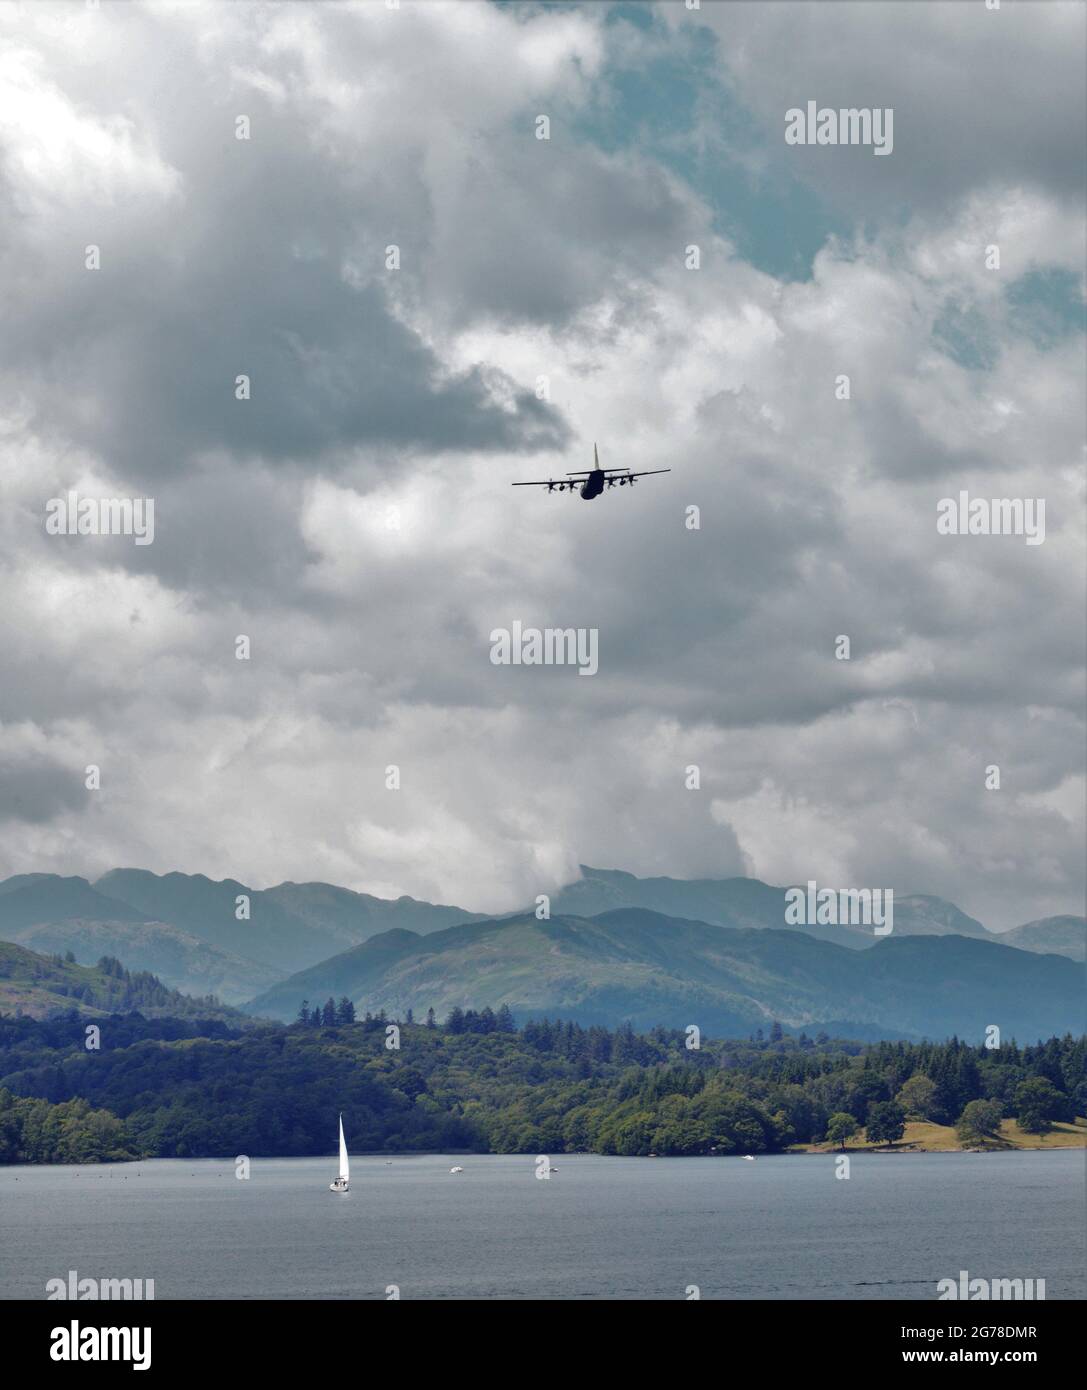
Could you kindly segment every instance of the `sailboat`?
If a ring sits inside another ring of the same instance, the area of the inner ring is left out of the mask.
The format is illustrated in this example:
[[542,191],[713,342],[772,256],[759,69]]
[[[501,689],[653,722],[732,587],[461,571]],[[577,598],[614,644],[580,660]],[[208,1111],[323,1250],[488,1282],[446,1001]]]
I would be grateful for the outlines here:
[[349,1164],[347,1148],[344,1136],[341,1113],[339,1120],[339,1170],[337,1178],[329,1184],[330,1190],[340,1193],[348,1192],[349,1178]]

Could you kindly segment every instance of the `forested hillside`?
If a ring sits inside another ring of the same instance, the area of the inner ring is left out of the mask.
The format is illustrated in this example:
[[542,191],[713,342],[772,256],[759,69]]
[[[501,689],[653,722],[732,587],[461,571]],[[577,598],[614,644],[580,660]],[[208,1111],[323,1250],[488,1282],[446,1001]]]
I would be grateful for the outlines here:
[[42,1019],[73,1009],[95,1020],[105,1014],[138,1010],[148,1016],[168,1016],[176,1018],[229,1019],[236,1023],[245,1021],[240,1013],[221,1004],[213,995],[194,999],[164,985],[155,975],[145,971],[128,971],[116,957],[102,956],[95,966],[79,965],[72,952],[47,956],[7,942],[0,942],[0,1014],[23,1014]]
[[[1087,1111],[1087,1040],[1067,1037],[1024,1048],[1011,1041],[993,1051],[954,1040],[941,1044],[884,1043],[869,1047],[825,1038],[787,1037],[776,1026],[767,1039],[707,1040],[689,1051],[685,1032],[658,1029],[648,1034],[543,1021],[516,1030],[508,1012],[452,1013],[444,1027],[417,1023],[391,1024],[379,1016],[351,1023],[345,1006],[339,1023],[301,1022],[194,1036],[137,1018],[110,1020],[101,1052],[84,1051],[82,1020],[0,1019],[0,1109],[0,1161],[82,1161],[129,1152],[140,1156],[307,1155],[330,1153],[339,1111],[352,1150],[658,1154],[765,1153],[838,1134],[850,1123],[886,1135],[910,1115],[946,1124],[958,1123],[971,1102],[989,1102],[988,1119],[1015,1116],[1038,1131]],[[13,1097],[34,1098],[55,1106],[80,1099],[118,1121],[118,1126],[80,1111],[77,1125],[93,1137],[42,1151],[40,1117],[29,1120]]]

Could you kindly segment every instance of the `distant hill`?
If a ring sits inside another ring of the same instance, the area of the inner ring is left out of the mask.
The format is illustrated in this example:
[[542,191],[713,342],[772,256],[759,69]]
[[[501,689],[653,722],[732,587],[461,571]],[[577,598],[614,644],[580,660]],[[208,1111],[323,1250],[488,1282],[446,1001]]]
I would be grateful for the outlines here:
[[[402,958],[426,954],[426,938],[409,930],[396,929],[371,938],[366,942],[287,978],[243,1006],[246,1012],[290,1022],[296,1016],[303,1001],[323,1004],[329,995],[337,999],[345,995],[353,1000],[368,1000],[372,991],[379,987],[386,972],[392,970]],[[446,933],[434,934],[439,954],[444,950]]]
[[147,915],[128,904],[99,894],[83,877],[63,877],[51,875],[20,875],[0,883],[0,936],[10,940],[9,933],[30,926],[46,922],[81,919],[103,921],[147,921]]
[[[421,934],[478,917],[464,909],[429,904],[406,897],[385,900],[323,883],[285,883],[269,890],[254,890],[235,880],[217,882],[200,875],[173,873],[161,876],[140,870],[113,870],[91,885],[85,878],[42,874],[17,875],[0,883],[0,939],[49,953],[72,950],[80,962],[91,963],[104,954],[119,957],[132,969],[152,971],[170,987],[196,995],[213,994],[228,1003],[240,1003],[289,974],[387,930],[401,926]],[[249,896],[250,920],[236,919],[236,898]]]
[[[407,897],[389,901],[322,883],[285,883],[267,890],[255,890],[233,879],[214,881],[202,875],[171,873],[160,876],[142,870],[118,869],[103,875],[94,885],[97,891],[148,916],[172,924],[223,950],[286,973],[296,971],[385,930],[401,926],[420,933],[439,929],[474,917],[463,909],[423,903]],[[236,898],[242,894],[249,898],[250,919],[239,921],[236,917]]]
[[1037,952],[1063,955],[1077,961],[1084,961],[1087,957],[1087,918],[1068,915],[1060,915],[1027,923],[995,936],[996,940],[1019,949]]
[[359,1009],[422,1016],[432,1006],[440,1019],[454,1007],[509,1006],[518,1018],[549,1016],[614,1026],[629,1019],[636,1028],[697,1026],[716,1036],[743,1035],[777,1020],[789,1028],[817,1031],[826,1024],[851,1037],[981,1036],[986,1025],[998,1022],[1006,1036],[1028,1037],[1083,1028],[1082,981],[1055,960],[956,935],[887,937],[863,952],[820,941],[800,931],[723,927],[638,909],[619,909],[587,919],[562,914],[542,922],[529,914],[461,925],[424,937],[401,931],[379,936],[281,983],[246,1006],[253,1012],[289,1020],[305,997],[312,1003],[347,994]]
[[[642,879],[623,871],[599,869],[581,865],[581,878],[552,896],[551,913],[589,917],[624,907],[642,908],[668,915],[733,927],[785,929],[785,887],[774,887],[752,878],[681,880],[664,877]],[[894,901],[894,934],[898,936],[955,934],[991,940],[986,927],[945,900],[923,894],[896,895]],[[791,928],[813,937],[857,949],[869,948],[879,940],[869,927],[816,926]]]
[[46,1019],[74,1010],[90,1018],[111,1014],[138,1011],[148,1017],[216,1019],[238,1022],[245,1021],[238,1013],[215,1000],[191,998],[165,987],[152,974],[128,971],[117,960],[107,960],[103,965],[87,966],[45,956],[15,944],[0,941],[0,1015]]
[[148,971],[184,994],[199,996],[214,995],[228,1005],[239,1004],[282,979],[282,972],[219,949],[181,929],[162,922],[93,921],[77,918],[9,930],[0,929],[0,935],[42,954],[72,952],[81,964],[92,964],[105,955],[121,959],[131,971]]
[[399,928],[425,935],[465,921],[477,920],[483,915],[460,907],[436,904],[404,896],[394,899],[384,899],[320,882],[295,883],[286,882],[268,890],[262,895],[278,903],[302,922],[341,932],[345,943],[355,944],[381,932]]
[[[143,870],[117,869],[102,876],[94,886],[101,894],[139,911],[142,915],[178,927],[212,946],[282,972],[296,970],[313,961],[315,954],[342,950],[346,941],[339,932],[301,920],[269,896],[233,879],[214,881],[203,875],[172,873],[160,876]],[[249,919],[237,919],[238,897],[249,898]]]
[[221,950],[208,941],[169,923],[157,920],[132,904],[98,891],[85,878],[37,874],[17,876],[0,883],[0,939],[48,954],[71,950],[82,964],[91,964],[104,955],[119,957],[133,970],[152,972],[172,988],[200,996],[213,994],[228,1003],[240,1003],[286,973],[232,952]]

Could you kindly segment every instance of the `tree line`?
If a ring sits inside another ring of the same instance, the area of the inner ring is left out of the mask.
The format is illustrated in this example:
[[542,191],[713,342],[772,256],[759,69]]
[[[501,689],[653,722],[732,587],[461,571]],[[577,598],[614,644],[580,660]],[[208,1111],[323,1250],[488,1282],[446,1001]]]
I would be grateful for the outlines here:
[[217,1021],[143,1019],[138,1013],[102,1020],[102,1050],[88,1054],[79,1017],[45,1021],[0,1018],[0,1085],[5,1092],[0,1123],[0,1162],[83,1162],[120,1157],[329,1154],[335,1132],[329,1118],[342,1111],[350,1145],[355,1152],[447,1151],[682,1155],[779,1152],[796,1143],[845,1143],[863,1130],[871,1142],[894,1143],[910,1118],[957,1126],[963,1142],[987,1142],[1009,1116],[1036,1133],[1087,1112],[1087,1039],[1068,1036],[1022,1047],[1013,1040],[994,1050],[964,1042],[863,1044],[825,1037],[799,1038],[771,1029],[767,1038],[705,1040],[695,1049],[681,1030],[592,1027],[547,1018],[516,1025],[507,1011],[453,1011],[441,1026],[434,1017],[397,1020],[395,1044],[383,1012],[358,1018],[332,1000],[291,1024],[234,1028]]

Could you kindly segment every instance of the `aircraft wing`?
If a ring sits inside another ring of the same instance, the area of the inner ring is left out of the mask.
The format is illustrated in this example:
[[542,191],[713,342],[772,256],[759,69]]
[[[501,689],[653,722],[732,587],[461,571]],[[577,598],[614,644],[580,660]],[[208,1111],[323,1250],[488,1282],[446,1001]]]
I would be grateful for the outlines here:
[[580,485],[573,481],[568,481],[548,479],[549,480],[539,480],[515,482],[510,486],[539,486],[544,487],[551,491],[573,491]]
[[[592,474],[591,470],[572,472],[566,474],[567,481],[553,479],[524,481],[512,483],[511,486],[540,486],[555,491],[572,491],[580,485],[576,480],[589,478]],[[628,470],[600,470],[608,481],[620,481],[672,471],[669,467],[664,469],[650,470],[633,473]]]

